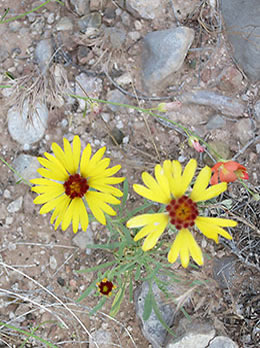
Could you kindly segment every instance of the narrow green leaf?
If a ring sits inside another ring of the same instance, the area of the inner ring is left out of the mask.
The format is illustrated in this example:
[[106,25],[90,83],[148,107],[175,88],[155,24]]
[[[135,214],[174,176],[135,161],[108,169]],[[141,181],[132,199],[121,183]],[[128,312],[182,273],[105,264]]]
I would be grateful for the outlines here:
[[107,262],[100,264],[100,265],[89,268],[79,270],[75,271],[75,273],[79,273],[79,274],[83,273],[87,273],[96,271],[110,266],[115,264],[116,263],[115,259],[114,261]]
[[96,289],[96,281],[93,281],[90,285],[81,295],[76,301],[76,302],[80,302],[81,301],[86,297],[95,289]]
[[141,265],[138,265],[136,269],[135,275],[134,279],[136,280],[134,281],[138,281],[140,277],[141,271]]
[[105,303],[107,299],[108,298],[103,296],[96,306],[89,312],[89,316],[91,316],[97,312],[98,310],[102,308],[102,307]]
[[151,314],[152,310],[152,292],[150,288],[145,298],[144,305],[143,319],[144,321],[148,320]]
[[120,288],[115,296],[111,309],[109,315],[113,317],[117,314],[120,309],[121,304],[124,297],[125,291],[125,283],[124,286]]
[[132,302],[133,302],[133,286],[132,275],[130,276],[129,285],[129,301]]
[[9,324],[7,324],[3,322],[0,321],[0,325],[4,326],[19,333],[29,337],[33,337],[36,340],[40,342],[45,344],[47,346],[45,347],[58,348],[57,346],[45,340],[38,336],[37,336],[30,332],[28,332],[24,330],[18,328]]
[[152,293],[151,299],[152,307],[157,317],[161,324],[167,331],[169,333],[174,337],[176,337],[176,335],[170,328],[166,323],[163,318],[159,309],[155,298]]

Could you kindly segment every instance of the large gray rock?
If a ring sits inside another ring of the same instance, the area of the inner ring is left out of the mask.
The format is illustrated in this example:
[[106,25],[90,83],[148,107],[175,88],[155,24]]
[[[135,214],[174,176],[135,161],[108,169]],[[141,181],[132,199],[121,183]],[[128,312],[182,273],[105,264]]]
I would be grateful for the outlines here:
[[213,326],[207,321],[200,321],[194,318],[189,322],[185,317],[180,322],[176,330],[175,331],[178,338],[171,337],[169,341],[164,348],[206,348],[215,335],[215,330]]
[[144,42],[142,54],[142,77],[145,88],[150,92],[154,92],[162,89],[170,85],[174,80],[174,73],[180,69],[183,63],[188,50],[192,43],[194,38],[194,30],[186,27],[176,27],[168,30],[156,31],[149,33],[144,37]]
[[209,348],[238,348],[238,345],[233,341],[229,338],[225,336],[217,336],[211,341],[208,347]]
[[233,54],[236,61],[242,68],[248,77],[254,82],[260,79],[260,4],[259,0],[222,0],[221,8],[225,23],[227,35],[233,49]]
[[[148,293],[149,289],[149,285],[145,280],[141,286],[136,289],[134,298],[135,300],[135,307],[137,316],[140,318],[142,325],[142,331],[147,340],[152,344],[153,348],[158,348],[162,346],[167,335],[167,331],[162,325],[158,318],[153,309],[148,320],[144,321],[143,316],[145,299]],[[171,327],[174,317],[174,312],[172,308],[169,304],[164,303],[161,298],[162,292],[154,282],[152,288],[153,293],[158,307],[162,317],[166,324]]]

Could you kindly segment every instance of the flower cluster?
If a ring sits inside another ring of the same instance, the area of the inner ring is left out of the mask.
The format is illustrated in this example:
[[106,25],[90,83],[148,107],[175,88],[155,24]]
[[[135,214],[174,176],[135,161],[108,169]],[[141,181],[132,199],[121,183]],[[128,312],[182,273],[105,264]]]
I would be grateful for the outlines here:
[[[246,168],[236,162],[230,161],[217,163],[212,169],[207,166],[202,169],[193,184],[192,183],[197,167],[196,159],[191,159],[184,169],[178,161],[165,160],[162,165],[156,165],[154,171],[155,178],[145,171],[142,175],[144,185],[136,184],[132,187],[137,193],[147,199],[163,205],[163,211],[156,213],[148,213],[133,217],[126,223],[128,228],[141,228],[134,238],[135,242],[145,237],[142,249],[147,251],[153,248],[167,227],[169,227],[177,233],[176,237],[170,248],[168,255],[169,262],[174,263],[179,256],[183,267],[187,267],[191,256],[199,266],[203,264],[203,257],[202,252],[194,237],[194,233],[197,229],[208,238],[213,239],[217,244],[219,235],[230,240],[232,236],[222,227],[234,227],[237,223],[233,220],[215,217],[201,217],[198,203],[218,196],[227,189],[227,182],[231,182],[239,178],[248,179]],[[111,159],[103,157],[106,147],[100,149],[92,156],[91,144],[88,144],[81,154],[81,143],[79,137],[75,136],[71,145],[68,140],[64,138],[64,151],[57,143],[52,143],[53,154],[46,153],[38,159],[43,168],[37,169],[42,178],[30,180],[35,186],[31,189],[39,195],[34,199],[34,204],[43,204],[40,210],[41,215],[52,211],[51,221],[56,230],[61,223],[62,230],[66,230],[72,222],[73,232],[77,232],[80,225],[85,232],[89,222],[88,211],[91,211],[95,218],[102,224],[106,224],[106,214],[113,216],[117,214],[111,206],[120,204],[121,191],[113,185],[123,182],[125,178],[113,176],[121,169],[120,164],[108,169]],[[104,279],[98,284],[100,292],[105,295],[109,295],[114,287],[111,281]]]
[[133,240],[137,241],[146,237],[142,247],[145,252],[153,248],[164,231],[169,224],[175,227],[178,231],[177,235],[170,249],[167,260],[171,263],[175,262],[179,255],[183,267],[187,267],[191,256],[199,266],[203,264],[203,256],[200,248],[194,238],[192,233],[195,226],[208,238],[213,239],[217,244],[219,235],[229,239],[233,237],[222,227],[230,227],[238,225],[235,221],[229,219],[208,217],[203,217],[199,215],[199,209],[197,203],[216,197],[227,189],[227,183],[221,183],[208,187],[211,177],[211,169],[207,166],[201,170],[193,186],[192,190],[188,190],[194,176],[197,167],[197,163],[195,159],[191,159],[182,172],[181,164],[177,161],[165,160],[162,166],[157,164],[154,170],[155,178],[146,172],[142,173],[142,178],[145,185],[134,184],[134,189],[138,194],[152,201],[163,204],[165,208],[162,213],[144,214],[132,218],[126,223],[129,228],[141,228]]
[[89,143],[81,154],[81,145],[79,137],[75,135],[72,146],[66,138],[63,139],[64,145],[64,152],[57,143],[52,143],[52,150],[54,154],[44,153],[45,158],[39,157],[38,159],[43,168],[38,169],[39,174],[44,178],[31,179],[31,183],[36,185],[31,189],[35,192],[41,194],[33,200],[35,204],[43,204],[40,210],[41,215],[52,211],[51,223],[55,222],[55,230],[61,224],[62,230],[66,230],[72,222],[74,234],[78,231],[80,225],[84,231],[87,229],[89,221],[86,205],[101,224],[106,224],[106,218],[104,213],[112,216],[117,214],[109,204],[118,205],[121,201],[116,197],[121,197],[123,192],[111,185],[121,183],[125,179],[121,177],[114,177],[112,176],[120,170],[120,164],[109,169],[110,159],[106,158],[102,158],[105,152],[106,148],[104,147],[100,149],[91,157],[91,147]]

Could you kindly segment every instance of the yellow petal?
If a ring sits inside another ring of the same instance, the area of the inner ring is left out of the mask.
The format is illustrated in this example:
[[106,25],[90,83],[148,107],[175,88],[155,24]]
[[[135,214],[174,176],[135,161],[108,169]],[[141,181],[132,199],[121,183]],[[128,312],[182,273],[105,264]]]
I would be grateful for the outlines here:
[[[72,200],[65,212],[63,218],[61,227],[64,232],[69,226],[72,221],[74,213],[75,214],[77,214],[76,210],[75,212],[75,207],[77,199],[77,198],[74,199]],[[82,199],[80,198],[78,198],[78,199]]]
[[86,148],[83,151],[80,164],[80,172],[81,176],[85,177],[86,179],[88,171],[88,167],[91,155],[91,148],[90,144],[87,144]]
[[91,211],[95,217],[101,224],[106,225],[106,219],[103,211],[110,215],[115,215],[115,213],[113,209],[108,207],[109,206],[105,203],[115,204],[119,204],[121,202],[118,200],[113,196],[108,194],[97,192],[92,191],[88,191],[85,197],[87,201],[89,207]]
[[207,166],[200,171],[193,187],[193,189],[191,193],[190,198],[195,202],[199,201],[199,198],[202,193],[205,192],[206,188],[208,187],[211,176],[211,169]]
[[233,220],[229,219],[222,218],[208,217],[204,217],[200,216],[196,218],[200,220],[201,221],[203,221],[209,224],[212,224],[224,227],[235,227],[237,224],[237,222]]
[[58,183],[53,181],[48,180],[50,184],[47,186],[48,185],[40,186],[35,186],[31,188],[32,191],[38,193],[43,193],[48,192],[54,190],[60,189],[62,194],[62,192],[65,192],[63,184]]
[[66,159],[66,163],[68,168],[68,170],[70,173],[71,174],[75,174],[76,172],[76,168],[75,170],[74,163],[73,154],[70,142],[65,138],[63,138],[64,148],[64,155]]
[[170,202],[171,198],[172,197],[168,197],[159,189],[158,189],[155,191],[153,191],[149,189],[142,185],[136,184],[134,184],[133,187],[134,191],[145,198],[149,199],[150,200],[164,204],[168,204]]
[[167,214],[162,213],[156,213],[152,214],[144,214],[138,215],[128,220],[126,225],[127,225],[128,228],[134,228],[143,226],[148,224],[152,224],[155,222],[159,222],[164,220],[164,216],[166,216],[168,220],[169,219]]
[[191,198],[194,202],[205,201],[218,196],[225,191],[226,191],[227,187],[227,183],[226,182],[222,182],[222,183],[217,184],[210,187],[196,196],[193,200],[193,198]]
[[33,202],[35,203],[33,204],[42,204],[52,200],[57,197],[64,193],[64,187],[62,186],[60,187],[54,187],[51,189],[46,190],[45,193],[42,194],[36,197]]
[[[70,156],[68,156],[63,151],[60,146],[56,143],[52,143],[52,149],[55,156],[62,164],[65,168],[70,174],[74,174],[73,167],[73,162],[71,162],[72,154],[71,152]],[[63,140],[64,144],[64,150],[65,152],[65,145],[66,143],[66,148],[70,147],[70,152],[71,150],[71,148],[69,143],[67,139],[64,138]],[[67,152],[69,155],[68,151]]]
[[142,249],[145,251],[147,251],[153,248],[156,244],[159,238],[164,231],[168,223],[168,217],[164,215],[166,214],[161,214],[160,222],[159,220],[156,226],[155,224],[157,223],[152,224],[154,225],[154,229],[153,232],[148,235],[143,244]]
[[80,219],[80,206],[81,208],[80,201],[82,201],[82,199],[80,198],[76,198],[74,199],[73,200],[74,205],[72,217],[72,222],[73,232],[76,233],[78,231]]
[[180,196],[184,195],[192,180],[194,176],[197,166],[197,162],[195,159],[191,159],[186,165],[181,178],[180,186],[180,190],[179,194]]
[[155,177],[157,181],[160,188],[163,192],[166,197],[170,197],[171,196],[170,191],[169,183],[167,178],[162,167],[160,165],[156,165],[155,168]]
[[82,199],[80,202],[79,212],[80,216],[80,223],[83,231],[86,231],[88,226],[89,222],[88,214],[84,203]]
[[37,171],[40,175],[48,179],[60,181],[66,181],[69,175],[65,176],[64,173],[57,171],[51,171],[44,168],[39,168]]
[[218,243],[218,234],[222,235],[225,238],[230,240],[232,238],[230,234],[222,228],[218,226],[211,223],[210,224],[210,220],[204,220],[203,218],[199,217],[197,217],[195,221],[195,223],[198,228],[207,238],[212,239],[217,243]]
[[73,143],[73,156],[74,172],[76,173],[78,170],[80,158],[81,150],[81,144],[79,136],[74,136]]
[[66,197],[68,196],[63,195],[61,196],[56,198],[50,201],[49,201],[41,207],[40,212],[40,214],[45,214],[58,207],[60,207],[58,206],[64,202],[62,201],[66,201]]

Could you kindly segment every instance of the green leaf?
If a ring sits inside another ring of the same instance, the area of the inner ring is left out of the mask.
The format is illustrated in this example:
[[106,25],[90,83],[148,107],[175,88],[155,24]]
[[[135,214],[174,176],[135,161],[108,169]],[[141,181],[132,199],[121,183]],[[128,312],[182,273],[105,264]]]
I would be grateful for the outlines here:
[[152,292],[150,288],[145,298],[144,305],[143,319],[144,321],[148,320],[151,314],[152,310]]
[[132,275],[130,276],[129,285],[129,298],[130,302],[133,302],[133,286]]
[[120,288],[115,296],[111,309],[109,315],[113,317],[117,314],[120,308],[122,301],[124,297],[125,291],[125,283],[124,286]]
[[114,265],[116,263],[115,259],[114,261],[107,262],[100,264],[100,265],[89,268],[79,270],[75,271],[75,273],[79,273],[79,274],[83,273],[87,273],[96,271],[101,269],[104,268]]
[[7,324],[3,322],[0,321],[0,325],[8,328],[15,331],[28,337],[32,337],[36,340],[40,342],[45,344],[47,346],[45,347],[58,348],[57,346],[53,344],[30,332],[28,332],[24,330],[18,328],[9,324]]
[[155,298],[152,293],[151,299],[152,307],[157,317],[161,324],[167,331],[169,333],[174,337],[176,337],[176,335],[169,327],[164,320],[159,309]]
[[89,312],[89,316],[91,316],[97,312],[98,310],[102,308],[102,307],[105,303],[107,299],[108,298],[103,296],[96,306]]
[[116,243],[102,244],[92,244],[86,245],[86,248],[96,249],[107,250],[112,250],[117,248],[122,244],[119,242],[114,242]]
[[135,275],[134,279],[136,280],[134,281],[138,281],[140,277],[141,271],[141,265],[138,265],[136,269]]
[[96,281],[97,280],[93,281],[90,285],[81,295],[76,301],[76,302],[80,302],[81,301],[86,297],[95,289],[96,289]]

